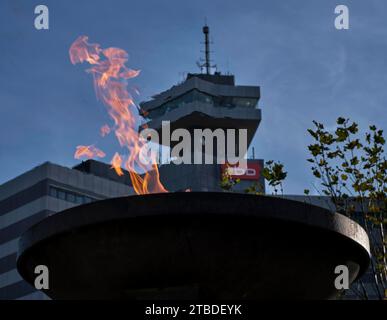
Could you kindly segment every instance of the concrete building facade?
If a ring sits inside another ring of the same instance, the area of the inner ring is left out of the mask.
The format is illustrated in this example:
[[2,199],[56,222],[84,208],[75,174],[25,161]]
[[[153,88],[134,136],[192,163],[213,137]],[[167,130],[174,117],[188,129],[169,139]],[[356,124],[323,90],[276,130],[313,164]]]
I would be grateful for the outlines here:
[[26,229],[48,216],[74,206],[106,198],[124,196],[133,193],[133,189],[124,178],[116,177],[107,165],[94,161],[88,161],[72,169],[47,162],[5,183],[0,186],[0,299],[45,299],[46,296],[22,280],[16,269],[16,261],[19,237]]

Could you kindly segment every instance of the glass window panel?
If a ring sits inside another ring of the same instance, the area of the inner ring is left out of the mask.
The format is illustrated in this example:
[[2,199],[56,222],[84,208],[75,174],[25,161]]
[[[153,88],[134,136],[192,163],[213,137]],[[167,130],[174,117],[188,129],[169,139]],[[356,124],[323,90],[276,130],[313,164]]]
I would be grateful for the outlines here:
[[76,195],[75,198],[75,202],[78,204],[82,204],[84,201],[84,197],[81,195]]
[[75,202],[75,195],[73,193],[67,192],[66,195],[66,200],[70,202]]
[[57,189],[54,187],[50,186],[49,189],[49,195],[53,197],[57,198]]
[[66,200],[66,194],[63,190],[59,190],[58,188],[57,197],[62,200]]
[[91,198],[86,196],[84,198],[84,203],[90,203],[91,202]]
[[191,90],[191,91],[183,95],[172,100],[167,102],[154,110],[150,111],[150,117],[156,118],[161,116],[177,108],[181,108],[190,103],[197,102],[209,105],[216,107],[225,107],[229,108],[240,107],[252,108],[256,107],[258,100],[255,98],[233,97],[219,96],[214,96],[201,92],[197,90]]

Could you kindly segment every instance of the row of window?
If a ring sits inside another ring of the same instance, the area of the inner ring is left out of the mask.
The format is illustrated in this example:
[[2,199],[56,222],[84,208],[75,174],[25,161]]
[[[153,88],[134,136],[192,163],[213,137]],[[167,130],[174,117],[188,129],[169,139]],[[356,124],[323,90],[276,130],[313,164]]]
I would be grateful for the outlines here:
[[230,108],[239,107],[254,108],[256,105],[258,100],[255,98],[229,97],[223,96],[214,96],[206,94],[194,89],[187,93],[177,98],[170,101],[155,109],[151,111],[152,117],[158,117],[164,114],[169,112],[174,109],[184,107],[184,105],[189,103],[196,102],[209,105],[215,107],[225,107]]
[[97,200],[97,199],[78,193],[58,188],[59,187],[50,186],[49,189],[49,195],[56,198],[66,201],[78,204],[84,204],[92,202]]

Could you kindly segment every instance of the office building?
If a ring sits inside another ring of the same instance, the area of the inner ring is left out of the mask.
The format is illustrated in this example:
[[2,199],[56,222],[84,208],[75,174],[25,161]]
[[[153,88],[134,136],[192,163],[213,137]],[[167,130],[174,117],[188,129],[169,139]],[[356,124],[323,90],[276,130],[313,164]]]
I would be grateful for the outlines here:
[[45,217],[75,206],[106,198],[124,196],[132,194],[133,190],[128,181],[128,176],[119,178],[109,166],[93,160],[89,160],[77,166],[72,169],[47,162],[5,183],[0,186],[0,299],[45,299],[44,294],[35,290],[21,278],[16,269],[16,261],[19,237],[25,230]]

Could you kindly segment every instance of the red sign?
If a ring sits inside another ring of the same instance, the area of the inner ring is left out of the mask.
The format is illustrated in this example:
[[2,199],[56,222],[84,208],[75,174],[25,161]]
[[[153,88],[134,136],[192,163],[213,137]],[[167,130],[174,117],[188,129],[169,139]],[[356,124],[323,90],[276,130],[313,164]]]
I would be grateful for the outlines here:
[[223,164],[222,163],[221,168],[223,174],[226,171],[227,169],[232,178],[237,179],[237,178],[241,180],[259,180],[261,169],[261,164],[257,161],[252,160],[248,160],[247,162],[247,166],[245,167],[238,167],[238,164],[233,165],[229,164]]

